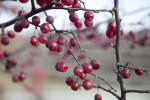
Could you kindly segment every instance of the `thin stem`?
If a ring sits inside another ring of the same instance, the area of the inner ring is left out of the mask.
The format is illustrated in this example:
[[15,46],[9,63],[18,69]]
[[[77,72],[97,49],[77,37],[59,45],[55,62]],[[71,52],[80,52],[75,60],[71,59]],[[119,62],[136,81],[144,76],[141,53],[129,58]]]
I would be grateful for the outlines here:
[[31,4],[32,10],[30,11],[34,11],[35,9],[35,7],[34,0],[31,0]]
[[150,90],[126,90],[126,93],[146,93],[150,94]]

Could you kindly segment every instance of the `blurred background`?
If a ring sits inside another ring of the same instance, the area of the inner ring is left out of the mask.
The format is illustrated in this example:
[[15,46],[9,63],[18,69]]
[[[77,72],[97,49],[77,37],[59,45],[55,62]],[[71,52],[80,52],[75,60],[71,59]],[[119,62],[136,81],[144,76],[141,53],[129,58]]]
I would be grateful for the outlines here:
[[[5,70],[5,65],[3,62],[5,58],[1,60],[0,67],[0,100],[61,100],[74,100],[78,99],[87,100],[94,100],[94,96],[96,93],[100,93],[104,100],[118,100],[110,94],[100,89],[96,89],[94,88],[89,91],[85,91],[81,86],[81,89],[75,92],[70,87],[66,85],[65,81],[68,76],[73,76],[73,69],[77,64],[73,57],[66,54],[64,59],[65,47],[63,48],[63,52],[59,53],[49,51],[44,44],[39,44],[35,47],[31,46],[30,42],[30,38],[34,35],[35,26],[31,25],[28,29],[24,30],[20,33],[16,33],[16,37],[13,39],[9,39],[11,43],[7,46],[0,44],[2,50],[7,50],[11,53],[11,57],[16,57],[18,65],[12,70],[13,74]],[[87,53],[80,53],[79,49],[74,47],[75,53],[81,62],[90,62],[89,56],[100,61],[102,67],[98,70],[92,72],[105,79],[110,85],[116,89],[118,94],[120,92],[118,83],[116,79],[116,75],[113,70],[116,70],[115,62],[116,63],[115,55],[115,51],[110,45],[115,42],[115,39],[109,39],[106,37],[106,33],[108,21],[112,19],[112,15],[109,13],[95,13],[93,23],[94,28],[86,28],[83,24],[83,27],[78,31],[73,24],[69,20],[69,16],[68,11],[64,10],[47,10],[48,15],[54,16],[54,25],[60,30],[76,30],[76,36],[81,46]],[[119,8],[120,8],[120,18],[123,18],[121,23],[124,33],[124,34],[121,38],[120,46],[122,61],[124,65],[128,62],[131,62],[129,66],[132,67],[150,68],[150,26],[150,0],[121,0]],[[4,0],[0,0],[0,24],[8,21],[16,17],[18,13],[18,11],[23,10],[29,13],[31,9],[30,2],[22,4],[18,1]],[[141,76],[136,75],[132,70],[130,79],[125,79],[125,85],[127,89],[150,89],[150,74],[146,73]],[[113,0],[83,0],[85,3],[87,9],[113,9]],[[60,60],[65,60],[68,63],[69,67],[68,71],[64,73],[59,72],[55,70],[55,63]],[[127,94],[127,100],[149,100],[150,95],[146,94]],[[12,76],[20,71],[24,71],[27,75],[25,81],[16,83],[12,82]],[[94,85],[99,84],[104,87],[109,88],[103,81],[96,79],[88,74],[88,77],[93,81]],[[46,17],[42,11],[40,14],[35,14],[41,18],[41,23],[45,22]],[[76,12],[81,20],[84,22],[83,11],[78,11]],[[130,31],[132,31],[136,34],[136,38],[132,39],[129,35]],[[12,25],[6,28],[5,27],[5,32],[12,30],[14,25]],[[73,36],[69,34],[64,34],[64,37],[68,40]],[[78,83],[83,83],[80,79]],[[31,17],[27,20],[31,21]],[[40,6],[36,5],[37,9]],[[39,35],[36,33],[37,37]]]

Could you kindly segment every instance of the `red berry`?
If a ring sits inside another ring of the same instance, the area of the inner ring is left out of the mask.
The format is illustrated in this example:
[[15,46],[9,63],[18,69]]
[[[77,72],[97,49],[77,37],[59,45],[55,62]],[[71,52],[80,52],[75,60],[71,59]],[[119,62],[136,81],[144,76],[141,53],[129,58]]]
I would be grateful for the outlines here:
[[47,42],[47,37],[44,35],[40,35],[38,39],[41,43],[46,44]]
[[0,58],[2,58],[4,54],[3,50],[1,48],[0,50]]
[[58,47],[58,46],[57,42],[54,40],[50,40],[49,46],[49,50],[52,51],[56,51]]
[[50,32],[50,27],[48,23],[43,23],[45,24],[42,24],[40,28],[43,33],[47,33]]
[[5,64],[5,70],[9,71],[10,69],[10,65],[9,64]]
[[61,71],[59,69],[59,65],[60,61],[58,61],[55,65],[55,69],[58,71]]
[[85,73],[91,73],[93,70],[93,68],[91,64],[90,63],[86,63],[86,62],[82,64],[83,68]]
[[64,4],[68,6],[73,5],[74,1],[75,0],[63,0]]
[[93,25],[93,21],[90,21],[85,19],[84,22],[85,26],[88,27],[92,27]]
[[6,59],[7,63],[13,66],[16,66],[17,64],[17,59],[13,57],[10,57]]
[[57,43],[60,45],[65,45],[66,43],[66,41],[64,37],[63,36],[59,36],[57,40]]
[[14,82],[18,82],[19,80],[19,79],[18,75],[14,74],[16,75],[13,75],[12,80]]
[[22,3],[26,3],[30,0],[18,0]]
[[116,25],[114,20],[111,20],[108,24],[108,30],[110,31],[114,31],[112,32],[116,31]]
[[24,28],[28,28],[29,26],[29,21],[28,20],[24,18],[24,19],[21,20],[21,26]]
[[127,68],[125,68],[121,71],[122,77],[126,79],[130,77],[131,73],[130,75],[130,70]]
[[75,91],[77,91],[79,88],[79,83],[77,81],[73,81],[71,85],[71,89]]
[[97,94],[94,96],[95,100],[102,100],[102,96],[99,94]]
[[78,21],[78,15],[74,12],[72,13],[70,13],[69,18],[71,22],[75,22]]
[[51,4],[53,0],[45,0],[47,4]]
[[84,89],[89,90],[93,87],[93,83],[90,79],[86,79],[83,81],[83,85]]
[[16,21],[15,25],[14,26],[14,31],[16,32],[20,32],[24,29],[23,28],[21,24],[21,21]]
[[61,61],[58,65],[58,68],[60,72],[66,72],[68,69],[68,64],[65,62]]
[[123,29],[124,28],[120,27],[120,35],[122,36],[124,32],[123,33]]
[[81,28],[82,27],[82,23],[81,20],[78,19],[75,23],[74,21],[74,23],[76,27],[77,28]]
[[66,84],[69,86],[71,86],[72,82],[73,82],[73,78],[72,77],[68,77],[66,80]]
[[46,44],[46,47],[49,48],[49,45],[51,41],[49,39]]
[[8,31],[7,34],[9,38],[14,38],[15,37],[15,33],[12,31]]
[[62,7],[62,2],[60,1],[54,5],[57,7]]
[[34,46],[36,46],[38,43],[38,38],[36,36],[32,36],[30,40],[30,43]]
[[[52,16],[48,16],[46,19],[46,20],[49,24],[54,23],[54,18]],[[50,20],[50,21],[49,22],[49,20]]]
[[4,56],[7,57],[10,55],[10,52],[6,50],[4,50]]
[[37,4],[40,6],[45,6],[47,4],[46,1],[47,0],[36,0]]
[[81,8],[81,4],[79,2],[77,3],[72,5],[72,8]]
[[94,59],[92,59],[91,62],[90,62],[94,70],[98,70],[100,67],[100,62]]
[[3,36],[1,39],[1,43],[4,45],[8,45],[9,43],[9,38],[7,36]]
[[84,16],[86,20],[92,21],[94,17],[94,15],[92,11],[85,11]]
[[77,40],[76,42],[75,38],[71,38],[70,41],[70,45],[74,47],[77,45]]
[[140,76],[141,74],[142,76],[143,72],[140,67],[138,67],[135,69],[135,73]]
[[113,38],[115,35],[113,31],[107,30],[106,32],[106,36],[109,38]]
[[21,72],[19,76],[19,80],[22,81],[26,78],[26,74],[23,72]]
[[32,16],[32,23],[35,25],[39,25],[40,23],[40,18],[38,16],[34,16],[33,18]]
[[63,51],[63,47],[60,45],[58,45],[57,52],[62,52]]
[[132,31],[130,31],[129,34],[130,37],[131,35],[131,38],[136,38],[136,33]]
[[81,76],[82,74],[83,72],[84,74],[84,70],[82,66],[76,66],[74,69],[74,74],[77,76]]
[[83,73],[82,73],[80,77],[81,80],[85,80],[87,78],[87,74]]

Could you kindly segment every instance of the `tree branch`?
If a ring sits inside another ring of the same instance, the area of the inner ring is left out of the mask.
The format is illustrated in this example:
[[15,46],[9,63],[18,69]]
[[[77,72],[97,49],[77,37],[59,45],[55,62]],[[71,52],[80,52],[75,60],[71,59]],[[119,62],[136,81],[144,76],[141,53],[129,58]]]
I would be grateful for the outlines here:
[[126,93],[146,93],[150,94],[150,90],[126,90]]
[[31,4],[32,10],[30,11],[34,11],[35,9],[35,7],[34,0],[31,0]]

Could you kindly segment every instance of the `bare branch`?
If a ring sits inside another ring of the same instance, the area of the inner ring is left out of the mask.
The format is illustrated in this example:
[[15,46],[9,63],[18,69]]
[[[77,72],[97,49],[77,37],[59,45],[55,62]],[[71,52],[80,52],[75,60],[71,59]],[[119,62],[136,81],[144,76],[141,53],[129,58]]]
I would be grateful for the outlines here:
[[150,94],[150,90],[126,90],[126,93],[146,93]]

